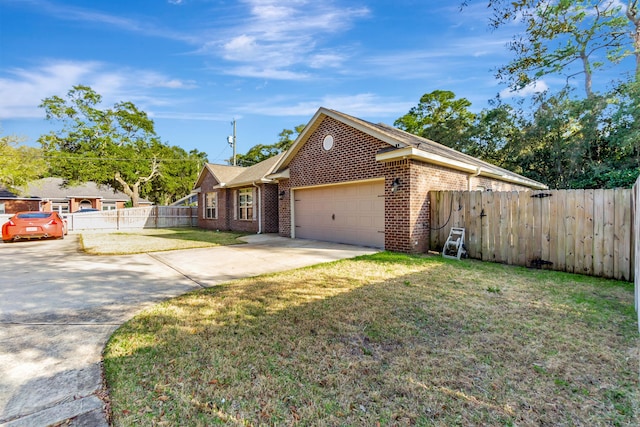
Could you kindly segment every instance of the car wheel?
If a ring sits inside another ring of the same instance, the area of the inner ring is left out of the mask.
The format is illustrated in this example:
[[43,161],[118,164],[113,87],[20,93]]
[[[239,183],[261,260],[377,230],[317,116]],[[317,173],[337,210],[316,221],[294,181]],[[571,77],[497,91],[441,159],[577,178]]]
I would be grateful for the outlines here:
[[6,243],[11,243],[12,241],[12,239],[8,239],[8,240],[3,239],[3,242]]

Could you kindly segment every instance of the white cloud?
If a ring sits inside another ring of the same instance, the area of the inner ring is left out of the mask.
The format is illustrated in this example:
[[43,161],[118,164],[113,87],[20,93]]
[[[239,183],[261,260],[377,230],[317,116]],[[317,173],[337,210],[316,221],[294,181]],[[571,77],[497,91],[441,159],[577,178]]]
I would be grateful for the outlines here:
[[504,99],[519,97],[528,97],[535,94],[543,92],[549,89],[548,85],[544,81],[540,80],[529,84],[523,88],[518,90],[514,91],[510,89],[505,89],[500,92],[500,97]]
[[75,85],[81,84],[89,86],[103,96],[104,104],[108,105],[121,101],[130,101],[147,105],[165,105],[170,102],[157,95],[160,89],[190,89],[196,87],[194,81],[184,81],[166,76],[153,71],[116,68],[104,63],[93,61],[72,61],[54,60],[31,69],[19,68],[0,70],[0,119],[33,118],[43,118],[43,111],[38,106],[43,99],[55,95],[62,97]]
[[317,68],[331,64],[335,67],[343,62],[343,55],[330,55],[321,50],[324,38],[330,34],[347,30],[355,20],[365,17],[370,13],[367,8],[341,8],[331,2],[291,1],[283,5],[281,1],[273,0],[246,0],[242,2],[248,7],[251,16],[222,30],[226,35],[220,40],[213,39],[202,44],[199,52],[219,56],[228,61],[240,63],[244,65],[229,68],[226,73],[244,77],[277,78],[289,78],[296,79],[305,78],[310,75],[300,69]]

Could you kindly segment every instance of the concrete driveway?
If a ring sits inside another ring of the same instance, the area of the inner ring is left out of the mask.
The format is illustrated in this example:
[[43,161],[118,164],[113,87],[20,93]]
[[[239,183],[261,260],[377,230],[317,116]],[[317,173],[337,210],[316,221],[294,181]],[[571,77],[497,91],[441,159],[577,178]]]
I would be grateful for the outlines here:
[[160,301],[198,288],[212,286],[233,279],[279,271],[377,252],[373,249],[304,240],[293,240],[270,235],[249,237],[246,245],[123,256],[90,256],[79,252],[77,236],[70,235],[64,240],[54,240],[0,244],[0,400],[0,426],[45,426],[70,420],[71,426],[107,426],[102,400],[101,353],[108,338],[121,324],[142,309]]

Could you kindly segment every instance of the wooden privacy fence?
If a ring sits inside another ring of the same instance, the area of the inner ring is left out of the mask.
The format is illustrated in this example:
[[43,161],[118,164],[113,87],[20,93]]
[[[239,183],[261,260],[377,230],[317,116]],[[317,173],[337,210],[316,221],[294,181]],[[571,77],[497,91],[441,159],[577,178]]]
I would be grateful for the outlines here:
[[431,249],[441,251],[451,227],[464,227],[466,231],[465,246],[471,258],[523,266],[538,267],[630,281],[634,276],[632,204],[632,190],[626,189],[606,190],[559,190],[511,192],[471,191],[439,191],[430,193],[431,212]]
[[635,260],[634,265],[634,272],[635,276],[634,287],[634,295],[635,307],[638,318],[638,328],[640,332],[640,177],[638,177],[632,191],[632,203],[634,215],[634,234],[633,238],[634,242],[633,249],[634,247],[634,256]]
[[149,206],[145,207],[131,208],[106,211],[66,214],[69,231],[89,230],[104,231],[113,231],[148,228],[188,227],[197,225],[197,207],[158,206]]

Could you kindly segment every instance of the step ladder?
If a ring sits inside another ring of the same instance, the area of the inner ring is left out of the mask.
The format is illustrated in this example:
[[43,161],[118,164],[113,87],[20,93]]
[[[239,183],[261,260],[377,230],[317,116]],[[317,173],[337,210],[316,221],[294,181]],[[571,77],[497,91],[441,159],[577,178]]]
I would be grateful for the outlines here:
[[464,245],[465,233],[465,228],[456,227],[452,227],[448,237],[443,248],[442,255],[445,258],[455,259],[460,260],[462,256],[466,256],[467,252]]

